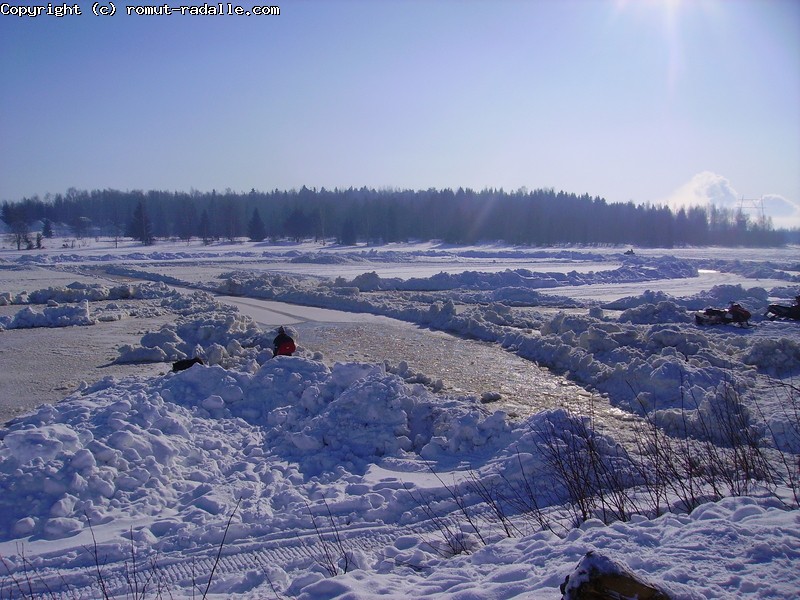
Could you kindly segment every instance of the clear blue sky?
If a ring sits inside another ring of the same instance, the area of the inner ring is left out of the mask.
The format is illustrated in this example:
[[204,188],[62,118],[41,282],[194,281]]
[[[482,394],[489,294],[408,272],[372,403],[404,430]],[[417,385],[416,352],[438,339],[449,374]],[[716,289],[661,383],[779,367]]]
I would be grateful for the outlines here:
[[775,194],[774,215],[800,221],[800,153],[800,3],[795,0],[274,0],[281,16],[126,16],[122,0],[114,17],[93,16],[89,4],[80,4],[83,16],[25,18],[0,14],[0,201],[77,189],[264,190],[310,187],[475,188],[549,187],[604,197],[610,201],[677,202],[675,194],[758,197]]

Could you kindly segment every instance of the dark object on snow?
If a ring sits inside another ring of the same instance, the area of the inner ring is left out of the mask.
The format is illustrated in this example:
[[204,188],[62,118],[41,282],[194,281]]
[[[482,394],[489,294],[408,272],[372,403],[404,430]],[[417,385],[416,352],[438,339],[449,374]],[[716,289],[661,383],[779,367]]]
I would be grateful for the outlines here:
[[177,372],[188,369],[195,364],[199,364],[203,365],[204,361],[199,357],[195,357],[191,359],[185,359],[179,360],[173,363],[172,371]]
[[791,306],[787,306],[775,304],[769,305],[767,310],[765,316],[771,320],[775,320],[776,318],[787,319],[800,320],[800,296],[795,297],[795,304]]
[[698,325],[737,324],[743,327],[749,325],[749,320],[752,314],[738,303],[731,303],[728,309],[709,308],[695,313],[695,320]]
[[273,339],[273,349],[274,353],[273,356],[291,356],[296,350],[296,346],[292,337],[287,334],[283,326],[281,326],[278,331],[278,335]]
[[632,574],[629,570],[606,557],[589,551],[581,560],[573,572],[568,576],[560,587],[562,595],[562,600],[669,600],[669,596],[654,585],[646,582]]

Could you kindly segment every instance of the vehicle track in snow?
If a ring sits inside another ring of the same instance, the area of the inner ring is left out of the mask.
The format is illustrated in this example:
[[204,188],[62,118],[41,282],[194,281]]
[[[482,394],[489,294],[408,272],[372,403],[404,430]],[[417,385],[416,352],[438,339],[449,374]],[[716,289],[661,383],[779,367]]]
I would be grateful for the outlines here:
[[[277,568],[289,573],[308,564],[316,564],[322,572],[331,567],[342,573],[342,552],[362,551],[368,553],[390,546],[400,537],[406,535],[419,536],[434,544],[441,541],[441,533],[433,522],[427,519],[408,524],[360,523],[352,527],[338,525],[336,529],[322,525],[322,518],[318,518],[318,531],[311,528],[302,533],[295,529],[288,533],[281,532],[227,541],[223,544],[202,544],[193,549],[182,548],[174,552],[155,553],[145,556],[140,553],[134,562],[132,555],[124,560],[107,563],[102,548],[83,547],[86,554],[84,566],[73,568],[85,572],[80,581],[70,576],[68,598],[93,599],[101,596],[103,587],[110,598],[139,597],[133,591],[148,582],[149,593],[140,597],[169,598],[175,593],[184,598],[187,590],[194,589],[201,598],[212,572],[212,596],[214,582],[229,581],[231,577],[245,579],[250,572],[255,574],[254,580],[259,584],[263,582],[263,574],[275,573]],[[15,579],[23,584],[26,594],[29,590],[34,594],[19,597],[52,597],[59,592],[64,580],[61,570],[44,568],[35,573],[14,573]]]

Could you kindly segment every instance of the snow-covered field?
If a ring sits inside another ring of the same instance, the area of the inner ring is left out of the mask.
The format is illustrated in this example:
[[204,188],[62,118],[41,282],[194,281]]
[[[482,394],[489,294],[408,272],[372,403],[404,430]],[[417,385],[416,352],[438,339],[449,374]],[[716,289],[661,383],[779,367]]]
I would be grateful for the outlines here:
[[[0,251],[0,418],[13,418],[0,431],[0,597],[121,598],[562,598],[559,586],[589,550],[612,560],[678,598],[792,598],[800,594],[800,519],[797,507],[800,322],[763,319],[768,303],[790,304],[800,292],[800,248],[640,250],[581,248],[446,247],[431,243],[349,248],[315,244],[158,244],[152,247],[96,241],[34,252]],[[753,313],[750,328],[697,326],[692,312],[737,301]],[[293,330],[301,347],[294,357],[271,358],[271,340],[279,323]],[[207,364],[172,374],[172,361],[201,355]],[[612,486],[598,497],[595,479]],[[756,439],[769,449],[754,453]]]

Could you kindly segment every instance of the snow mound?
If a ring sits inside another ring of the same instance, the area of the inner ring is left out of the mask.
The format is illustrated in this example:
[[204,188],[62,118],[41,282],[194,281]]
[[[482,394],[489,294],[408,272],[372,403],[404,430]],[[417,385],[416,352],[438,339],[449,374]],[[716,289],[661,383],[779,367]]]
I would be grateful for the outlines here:
[[13,318],[9,317],[0,318],[0,329],[17,329],[43,327],[58,327],[94,325],[97,321],[90,316],[88,301],[84,300],[76,306],[61,306],[54,302],[40,312],[27,307],[17,312]]
[[13,295],[6,293],[0,296],[0,304],[46,304],[50,302],[67,303],[109,301],[131,299],[150,299],[174,297],[179,294],[163,284],[146,283],[111,286],[74,282],[66,286],[59,286]]
[[219,315],[211,313],[201,317],[187,317],[179,319],[175,324],[164,325],[159,331],[149,333],[142,337],[139,346],[127,344],[120,347],[116,363],[158,362],[180,360],[197,356],[205,359],[209,364],[221,364],[228,359],[238,359],[239,364],[245,359],[252,359],[262,363],[272,355],[267,339],[251,318],[238,314]]
[[688,323],[694,320],[692,316],[683,308],[674,302],[665,300],[654,304],[643,304],[626,310],[621,313],[618,321],[640,324],[673,323]]
[[[714,286],[709,290],[680,298],[675,298],[663,292],[647,290],[642,295],[625,297],[604,304],[603,308],[615,310],[632,310],[648,305],[660,306],[664,303],[668,303],[670,312],[677,316],[680,309],[691,311],[700,310],[707,307],[726,307],[732,302],[740,303],[754,313],[763,312],[767,305],[768,293],[762,288],[752,288],[746,289],[740,285],[722,285]],[[630,315],[636,315],[635,311]],[[678,317],[678,323],[682,320]]]
[[[368,465],[387,457],[404,457],[408,453],[448,459],[492,442],[507,444],[510,429],[501,414],[487,418],[477,405],[451,403],[444,411],[440,400],[420,386],[410,385],[374,365],[342,364],[330,369],[317,362],[295,357],[277,357],[253,373],[199,366],[147,382],[102,382],[53,406],[42,406],[36,413],[13,421],[0,434],[0,483],[16,492],[0,498],[0,536],[7,539],[23,532],[51,539],[72,534],[91,523],[95,526],[119,517],[117,509],[123,507],[127,517],[181,514],[181,520],[211,528],[219,526],[217,516],[231,513],[236,498],[242,498],[242,529],[257,530],[264,521],[257,515],[266,508],[261,499],[266,489],[276,512],[292,488],[268,466],[276,461],[288,466],[285,477],[321,477],[343,468],[349,472],[364,472]],[[30,498],[30,502],[20,503],[18,497]]]
[[614,301],[603,304],[602,308],[613,310],[624,310],[638,307],[644,304],[657,304],[661,302],[675,300],[670,295],[660,291],[647,290],[640,295],[621,298]]
[[317,253],[311,254],[309,253],[296,256],[290,259],[290,263],[324,264],[339,265],[344,264],[363,263],[367,261],[359,256],[351,255],[333,254]]
[[782,337],[777,339],[768,338],[757,340],[745,354],[742,359],[744,363],[756,366],[761,370],[771,375],[780,377],[800,373],[800,344],[797,340]]
[[765,289],[756,287],[747,289],[740,285],[722,285],[712,287],[711,290],[685,298],[687,308],[697,310],[710,306],[719,306],[726,307],[733,302],[739,303],[754,314],[763,313],[768,304],[768,295]]
[[606,271],[583,273],[572,271],[567,273],[553,272],[533,272],[528,269],[509,269],[495,273],[467,271],[457,274],[443,272],[428,278],[410,278],[406,280],[398,278],[381,278],[375,271],[358,276],[351,281],[339,280],[337,285],[354,286],[363,291],[392,290],[407,291],[469,289],[484,290],[493,290],[504,287],[512,287],[530,289],[552,288],[562,286],[577,286],[611,282],[632,282],[649,281],[657,279],[694,277],[698,274],[696,268],[688,262],[671,257],[637,258],[616,269]]
[[206,292],[196,292],[190,295],[180,295],[164,300],[165,306],[182,316],[174,323],[165,325],[158,331],[145,334],[138,345],[125,344],[118,349],[119,355],[114,361],[121,364],[130,363],[175,361],[197,356],[212,364],[235,364],[240,365],[249,360],[256,361],[260,364],[272,356],[269,338],[250,317],[240,314],[236,308],[215,302]]

